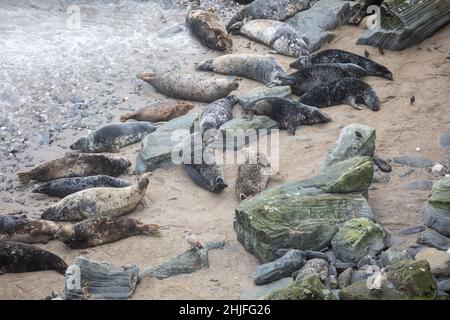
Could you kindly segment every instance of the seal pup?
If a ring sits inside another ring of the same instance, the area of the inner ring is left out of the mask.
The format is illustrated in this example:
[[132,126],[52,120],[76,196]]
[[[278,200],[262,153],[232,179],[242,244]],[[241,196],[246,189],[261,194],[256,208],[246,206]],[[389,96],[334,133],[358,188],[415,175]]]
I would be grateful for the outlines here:
[[59,229],[55,236],[59,240],[63,242],[72,249],[82,249],[101,245],[112,242],[132,236],[142,234],[155,235],[159,235],[159,226],[154,224],[145,224],[135,219],[123,217],[124,218],[113,218],[105,216],[98,217],[93,217],[72,225],[66,225]]
[[180,73],[172,71],[166,71],[168,72],[156,73],[145,73],[138,75],[138,78],[148,83],[152,86],[159,92],[171,97],[179,99],[205,102],[209,103],[227,96],[232,91],[236,90],[239,86],[238,82],[236,82],[236,77],[230,77],[218,79],[211,75],[207,74],[194,74]]
[[193,248],[203,249],[204,247],[198,239],[197,241],[197,238],[195,234],[191,231],[189,230],[185,230],[185,239],[189,245]]
[[[294,94],[300,96],[317,86],[336,80],[348,77],[357,78],[362,77],[367,75],[366,70],[355,64],[347,64],[338,63],[334,64],[320,64],[308,66],[289,75],[285,84],[281,78],[282,85],[291,84],[291,89]],[[296,79],[292,85],[292,79]]]
[[234,14],[230,19],[227,25],[227,31],[230,31],[231,26],[238,22],[260,19],[276,20],[281,21],[286,19],[294,15],[298,12],[308,9],[310,6],[310,0],[280,0],[276,1],[270,0],[255,0]]
[[200,0],[190,0],[191,2],[187,9],[186,22],[187,26],[200,41],[204,45],[211,49],[221,51],[227,51],[231,50],[233,43],[231,39],[228,35],[224,25],[222,24],[217,16],[210,12],[200,8]]
[[54,270],[64,275],[65,272],[68,266],[60,257],[50,252],[28,244],[9,241],[0,241],[0,272],[16,273],[49,270]]
[[203,110],[201,115],[199,124],[200,124],[201,133],[204,135],[204,139],[215,136],[219,128],[226,122],[233,118],[232,110],[233,112],[233,106],[237,103],[238,99],[233,95],[231,95],[225,98],[220,99],[212,103],[205,106]]
[[125,214],[134,210],[144,197],[149,181],[148,174],[142,174],[139,178],[136,184],[122,188],[111,188],[105,187],[88,189],[69,195],[44,211],[41,216],[42,219],[56,221],[80,221],[90,217],[101,216],[107,216],[116,217]]
[[245,152],[245,163],[239,166],[237,172],[236,184],[235,189],[238,200],[241,201],[252,197],[259,193],[265,189],[269,179],[268,171],[270,168],[270,164],[266,156],[262,153],[258,151],[246,149]]
[[344,78],[339,80],[327,83],[312,89],[303,95],[302,95],[298,102],[322,108],[335,105],[344,104],[350,105],[356,109],[360,110],[362,109],[361,105],[367,106],[369,108],[373,111],[378,111],[380,107],[380,101],[376,93],[370,85],[358,79],[352,78]]
[[99,187],[108,187],[119,188],[131,186],[129,182],[125,180],[117,178],[104,175],[95,175],[97,176],[81,177],[67,178],[63,178],[44,183],[37,186],[31,189],[30,192],[35,193],[40,193],[55,197],[63,198],[73,193],[87,189]]
[[16,212],[18,213],[0,214],[0,233],[3,233],[12,228],[18,225],[23,224],[29,221],[29,220],[26,215],[21,212]]
[[0,234],[0,241],[5,240],[31,244],[34,243],[44,243],[50,240],[54,239],[56,232],[60,229],[61,225],[52,221],[42,220],[32,220],[15,226]]
[[173,102],[163,102],[155,103],[149,106],[142,108],[135,112],[126,114],[121,116],[120,119],[121,123],[131,119],[139,121],[144,121],[157,122],[168,121],[177,117],[181,116],[185,114],[189,111],[194,108],[194,104],[184,101],[179,101],[175,103]]
[[264,83],[266,86],[271,87],[281,84],[279,79],[283,76],[283,85],[294,84],[294,78],[289,84],[289,78],[282,65],[277,62],[274,57],[268,55],[246,54],[227,54],[214,58],[208,59],[197,65],[197,70],[210,71],[217,73],[229,75],[236,75]]
[[157,126],[150,122],[131,122],[133,123],[115,124],[110,124],[97,129],[85,136],[80,138],[68,147],[73,150],[78,150],[82,152],[92,152],[96,153],[105,152],[118,152],[120,148],[136,143],[142,140],[144,136],[156,130]]
[[383,77],[390,80],[393,80],[393,75],[391,71],[384,66],[364,57],[347,51],[336,49],[328,49],[305,56],[301,57],[295,61],[290,64],[290,67],[296,69],[301,69],[307,66],[319,64],[344,63],[352,63],[357,65],[363,68],[367,71],[367,76],[378,76]]
[[250,39],[264,44],[275,50],[277,52],[284,55],[292,57],[297,57],[310,54],[309,53],[308,41],[301,37],[293,27],[287,23],[273,20],[259,19],[261,20],[254,20],[246,22],[238,22],[230,27],[230,33],[242,35]]
[[44,182],[67,177],[80,177],[102,174],[112,176],[117,176],[123,173],[131,166],[131,162],[122,158],[98,154],[88,154],[66,153],[64,157],[50,161],[40,165],[28,172],[22,172],[17,174],[19,180],[22,184],[26,184],[31,180],[44,181]]
[[187,173],[196,184],[209,191],[215,193],[219,193],[228,186],[224,181],[222,169],[217,165],[214,150],[206,145],[203,145],[200,132],[196,132],[187,137],[183,142],[182,153],[182,161],[183,167]]
[[309,125],[319,123],[326,123],[331,121],[331,117],[317,108],[310,105],[303,104],[286,98],[274,97],[268,97],[253,101],[242,107],[242,112],[244,117],[248,118],[254,115],[266,115],[278,123],[280,129],[286,129],[289,135],[294,135],[298,125]]

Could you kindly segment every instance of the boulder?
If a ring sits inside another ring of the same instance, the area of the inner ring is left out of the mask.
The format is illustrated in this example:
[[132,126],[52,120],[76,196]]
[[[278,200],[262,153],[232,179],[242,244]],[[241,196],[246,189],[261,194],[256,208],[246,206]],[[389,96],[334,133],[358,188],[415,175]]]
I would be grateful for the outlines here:
[[366,265],[357,270],[355,270],[352,274],[351,280],[351,284],[367,279],[375,274],[381,270],[379,266],[375,265]]
[[255,284],[260,285],[266,284],[280,279],[284,277],[289,276],[295,271],[301,268],[305,264],[304,253],[303,251],[295,250],[289,250],[286,254],[274,261],[259,266],[253,274],[253,280]]
[[130,298],[133,294],[138,281],[139,268],[134,265],[117,268],[105,263],[91,260],[84,256],[76,257],[73,265],[69,266],[66,272],[65,285],[65,291],[66,299],[125,299]]
[[272,88],[265,86],[260,86],[253,89],[244,92],[238,96],[238,101],[241,106],[243,106],[248,103],[252,101],[264,98],[271,97],[286,97],[292,93],[291,86],[276,86]]
[[327,166],[331,164],[357,156],[373,156],[375,148],[375,144],[376,134],[375,130],[365,125],[356,123],[345,126],[341,131],[339,137],[334,146],[328,153],[325,159],[325,165]]
[[402,50],[417,45],[433,34],[440,28],[450,22],[450,2],[447,0],[422,0],[418,1],[396,0],[385,0],[380,8],[380,21],[379,25],[369,29],[356,43],[360,45],[367,45],[392,50]]
[[329,271],[328,270],[329,266],[327,262],[323,259],[317,258],[313,258],[315,259],[308,260],[304,266],[300,269],[296,277],[296,281],[300,280],[304,277],[315,274],[316,275],[317,275],[322,282],[325,282],[329,275]]
[[440,233],[445,236],[450,237],[450,177],[446,177],[439,180],[434,183],[432,188],[432,192],[424,212],[424,224],[427,226],[436,230]]
[[256,300],[264,296],[269,294],[274,291],[287,287],[295,281],[292,277],[286,277],[265,285],[257,286],[253,288],[242,289],[240,293],[240,300]]
[[366,255],[373,256],[377,255],[382,250],[390,246],[391,238],[389,232],[381,226],[366,218],[353,218],[343,225],[333,238],[331,243],[337,258],[343,261],[347,261],[356,263]]
[[425,168],[431,167],[434,163],[430,160],[422,157],[408,156],[399,156],[393,158],[393,162],[398,164],[405,165],[410,167]]
[[391,248],[387,250],[382,252],[380,257],[382,266],[385,268],[388,266],[393,264],[399,261],[411,259],[411,257],[405,252],[396,251],[395,249]]
[[308,41],[309,48],[311,53],[320,49],[324,44],[333,40],[335,36],[332,30],[347,23],[351,16],[351,7],[357,3],[352,1],[332,0],[322,0],[315,3],[310,9],[299,12],[285,21],[296,29],[296,30],[302,37]]
[[373,173],[373,166],[370,157],[356,157],[332,165],[322,174],[303,181],[289,183],[266,190],[251,199],[242,201],[236,210],[236,219],[234,225],[238,241],[249,251],[264,263],[277,259],[276,250],[284,248],[290,248],[300,250],[318,250],[328,247],[334,235],[338,230],[339,225],[353,217],[365,217],[369,219],[374,219],[373,213],[366,200],[360,192],[364,192],[370,184]]
[[317,275],[313,274],[304,277],[298,281],[296,281],[287,287],[277,290],[262,297],[261,299],[266,300],[335,300],[334,296],[322,283]]
[[450,293],[450,279],[446,279],[438,282],[437,285],[438,289],[447,293]]
[[416,260],[426,260],[430,265],[432,274],[437,277],[450,277],[450,254],[444,251],[441,251],[434,248],[426,248],[417,253],[415,257]]
[[348,268],[339,274],[338,279],[338,284],[341,289],[342,289],[350,285],[351,283],[352,276],[353,272],[353,268]]
[[159,167],[165,166],[172,163],[172,155],[182,148],[182,138],[193,132],[194,123],[198,118],[198,114],[193,112],[173,119],[162,125],[155,131],[143,138],[141,145],[141,149],[136,159],[136,171],[139,173],[147,171],[151,171]]
[[340,300],[386,300],[433,299],[437,298],[437,288],[431,273],[430,266],[427,261],[423,260],[418,261],[412,260],[404,260],[396,263],[390,266],[386,269],[387,280],[382,285],[380,290],[369,290],[367,280],[361,280],[343,289],[339,293]]
[[232,150],[239,150],[257,139],[271,133],[273,129],[278,131],[278,123],[266,116],[254,116],[248,119],[241,117],[237,117],[223,124],[220,128],[214,140],[211,145],[212,147],[216,148]]
[[417,243],[426,245],[431,246],[440,250],[447,251],[450,247],[450,238],[448,238],[444,236],[438,232],[431,229],[427,229],[427,230],[420,234],[417,240]]

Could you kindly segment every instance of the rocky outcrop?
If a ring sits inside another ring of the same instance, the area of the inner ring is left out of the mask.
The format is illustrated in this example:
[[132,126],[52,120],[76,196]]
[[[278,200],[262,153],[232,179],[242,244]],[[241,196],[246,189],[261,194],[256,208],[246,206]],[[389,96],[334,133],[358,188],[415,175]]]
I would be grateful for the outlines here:
[[424,224],[429,227],[437,231],[445,236],[450,237],[450,177],[440,179],[433,184],[431,197],[429,199],[427,205],[425,209],[425,213]]
[[236,219],[234,225],[238,241],[249,251],[264,263],[278,258],[275,253],[277,249],[288,248],[303,250],[316,250],[328,247],[339,226],[353,217],[365,217],[373,220],[373,212],[361,192],[366,192],[371,182],[373,174],[373,167],[372,160],[368,157],[355,157],[332,165],[326,168],[324,173],[306,180],[288,183],[274,188],[268,189],[251,199],[242,201],[236,210]]

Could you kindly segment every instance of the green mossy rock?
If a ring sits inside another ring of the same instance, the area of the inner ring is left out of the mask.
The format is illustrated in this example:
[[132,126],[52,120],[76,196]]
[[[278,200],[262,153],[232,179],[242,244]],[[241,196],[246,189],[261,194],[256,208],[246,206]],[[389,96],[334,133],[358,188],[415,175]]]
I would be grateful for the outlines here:
[[427,226],[436,230],[443,235],[450,238],[450,178],[442,178],[433,184],[431,197],[430,197],[425,210],[424,224]]
[[261,298],[263,300],[335,300],[334,296],[322,283],[317,275],[308,275],[290,285],[286,288],[280,289],[273,292]]

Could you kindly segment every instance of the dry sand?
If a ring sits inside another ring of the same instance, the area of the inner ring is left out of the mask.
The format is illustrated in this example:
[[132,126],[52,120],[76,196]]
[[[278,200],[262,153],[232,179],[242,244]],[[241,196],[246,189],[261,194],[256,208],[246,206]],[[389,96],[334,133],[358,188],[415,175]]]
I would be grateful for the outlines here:
[[[382,102],[381,110],[377,112],[366,110],[358,111],[346,105],[331,107],[325,110],[334,121],[323,125],[305,126],[298,129],[295,137],[287,136],[285,130],[280,133],[280,175],[270,182],[268,188],[286,182],[306,178],[317,173],[323,157],[334,143],[342,127],[348,124],[358,122],[375,128],[377,134],[376,151],[383,158],[404,155],[422,156],[437,161],[443,157],[444,151],[438,144],[439,135],[450,128],[450,91],[449,87],[450,63],[446,58],[450,52],[450,24],[419,46],[400,52],[387,52],[382,56],[376,48],[355,45],[355,41],[363,31],[361,27],[345,26],[336,31],[336,38],[323,48],[338,48],[361,54],[367,49],[372,59],[388,67],[394,74],[394,81],[373,77],[365,79],[377,92]],[[176,276],[165,280],[145,279],[138,285],[133,299],[238,299],[241,289],[254,286],[250,277],[258,264],[257,259],[250,254],[238,243],[233,229],[234,209],[238,204],[234,192],[236,165],[226,165],[224,169],[226,181],[229,185],[220,195],[212,194],[195,185],[180,167],[154,170],[144,203],[128,216],[170,227],[162,232],[162,237],[138,236],[86,250],[69,250],[62,242],[54,241],[39,246],[58,254],[70,264],[79,254],[115,265],[137,264],[141,269],[159,264],[179,254],[189,248],[183,237],[183,231],[188,228],[194,231],[202,241],[229,239],[231,244],[230,249],[210,251],[210,268],[192,274]],[[369,190],[369,202],[376,214],[377,220],[393,233],[396,247],[403,248],[415,242],[416,235],[405,237],[398,236],[398,229],[422,224],[422,211],[430,191],[413,191],[401,189],[403,184],[420,179],[433,179],[425,169],[415,169],[411,175],[402,178],[397,175],[408,167],[393,165],[390,182],[373,184],[377,188]],[[0,299],[40,299],[53,292],[64,292],[64,277],[52,271],[17,274],[5,274],[0,276]],[[34,207],[18,207],[18,203],[6,204],[0,208],[0,213],[23,209],[36,215],[55,199],[48,201],[41,195],[25,195],[41,205]],[[268,52],[269,48],[253,43],[247,49],[248,40],[238,36],[234,37],[236,52]],[[38,160],[48,160],[63,155],[64,151],[50,146],[30,153]],[[139,144],[123,149],[119,154],[134,161]],[[242,80],[239,92],[261,84],[249,80]],[[146,98],[161,97],[151,89],[146,89]],[[292,59],[275,55],[287,67]],[[409,103],[412,94],[417,98],[414,106]],[[0,197],[9,197],[8,193],[0,192]],[[239,115],[239,107],[235,106],[235,114]],[[200,103],[194,111],[200,111]],[[211,52],[211,56],[220,54]]]

